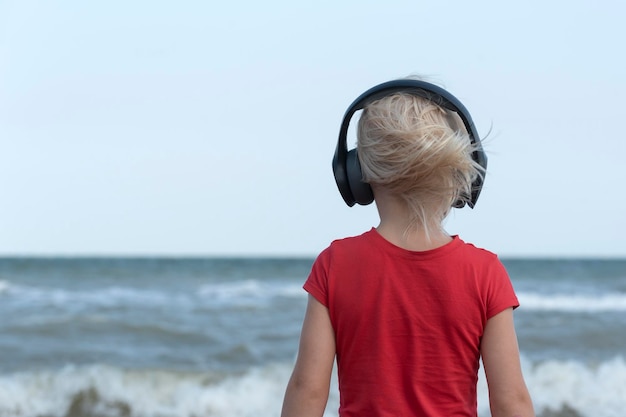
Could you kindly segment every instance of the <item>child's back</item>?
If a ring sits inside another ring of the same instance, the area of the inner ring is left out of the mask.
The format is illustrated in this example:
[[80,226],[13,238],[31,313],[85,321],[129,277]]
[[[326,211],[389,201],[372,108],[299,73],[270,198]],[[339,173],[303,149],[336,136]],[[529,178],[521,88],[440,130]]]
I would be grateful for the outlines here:
[[[519,365],[519,355],[512,318],[512,309],[519,305],[505,269],[494,254],[465,243],[457,236],[448,236],[441,224],[451,207],[474,206],[482,186],[486,160],[469,114],[456,99],[440,88],[415,80],[400,80],[376,87],[357,99],[346,113],[333,163],[338,186],[346,204],[367,204],[375,199],[380,216],[379,226],[359,236],[335,241],[319,255],[304,286],[310,296],[302,332],[299,355],[286,393],[283,416],[322,416],[326,402],[333,359],[337,359],[340,391],[340,416],[476,416],[476,387],[479,359],[482,354],[489,385],[493,416],[523,417],[534,415]],[[359,125],[357,150],[346,152],[345,139],[349,118],[360,108],[364,108]]]

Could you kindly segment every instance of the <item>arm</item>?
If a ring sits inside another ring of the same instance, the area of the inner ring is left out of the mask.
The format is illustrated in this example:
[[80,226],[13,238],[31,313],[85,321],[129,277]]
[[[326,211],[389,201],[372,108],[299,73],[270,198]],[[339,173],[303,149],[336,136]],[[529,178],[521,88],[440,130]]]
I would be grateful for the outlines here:
[[303,324],[298,355],[295,366],[286,391],[282,412],[282,417],[306,417],[310,416],[321,417],[325,409],[329,394],[331,374],[335,355],[335,342],[334,333],[330,319],[328,309],[313,297],[309,295],[308,304]]
[[491,318],[487,322],[481,344],[481,353],[489,390],[490,405],[492,417],[534,417],[533,405],[523,378],[519,357],[519,350],[513,320],[513,310],[509,308]]

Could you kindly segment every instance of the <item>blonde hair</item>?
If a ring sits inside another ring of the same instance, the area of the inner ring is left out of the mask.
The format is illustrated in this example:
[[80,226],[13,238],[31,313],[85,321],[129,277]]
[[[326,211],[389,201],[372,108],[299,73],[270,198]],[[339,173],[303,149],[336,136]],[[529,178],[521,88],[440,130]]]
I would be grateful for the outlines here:
[[384,187],[387,192],[405,202],[411,214],[409,227],[422,227],[428,236],[433,227],[441,229],[443,220],[456,200],[469,201],[472,185],[478,175],[484,174],[471,156],[474,149],[459,117],[454,113],[446,110],[426,99],[406,93],[397,93],[372,102],[365,107],[358,124],[357,147],[364,181],[375,187]]

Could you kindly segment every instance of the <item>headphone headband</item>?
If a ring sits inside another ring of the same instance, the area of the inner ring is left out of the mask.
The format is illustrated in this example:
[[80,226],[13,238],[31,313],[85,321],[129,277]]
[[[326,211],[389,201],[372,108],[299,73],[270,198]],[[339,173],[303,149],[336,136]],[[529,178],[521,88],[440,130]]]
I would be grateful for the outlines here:
[[[372,102],[396,93],[405,93],[426,99],[448,110],[455,112],[461,119],[475,148],[472,154],[472,159],[486,171],[487,165],[487,157],[482,147],[478,133],[467,109],[457,98],[439,86],[421,80],[405,79],[399,79],[380,84],[364,92],[349,106],[344,115],[332,164],[336,183],[343,198],[347,205],[351,207],[356,203],[366,205],[373,201],[373,194],[369,184],[362,182],[362,176],[355,148],[348,153],[347,144],[347,134],[352,115]],[[479,175],[472,185],[471,195],[468,204],[473,209],[479,196],[484,180],[483,176]],[[465,201],[456,201],[453,206],[459,209],[465,205]]]

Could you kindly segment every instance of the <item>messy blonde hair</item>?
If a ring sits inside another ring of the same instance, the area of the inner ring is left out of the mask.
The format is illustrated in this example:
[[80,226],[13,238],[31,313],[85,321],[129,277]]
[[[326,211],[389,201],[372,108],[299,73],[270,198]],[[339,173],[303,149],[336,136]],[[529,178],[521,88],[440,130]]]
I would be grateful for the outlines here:
[[359,121],[357,135],[357,147],[364,180],[375,188],[382,187],[390,194],[407,204],[411,217],[409,227],[422,227],[428,236],[433,227],[441,230],[443,220],[457,200],[466,201],[470,199],[472,184],[478,175],[483,175],[480,167],[472,158],[473,146],[458,116],[426,99],[406,93],[397,93],[372,102],[365,107]]

